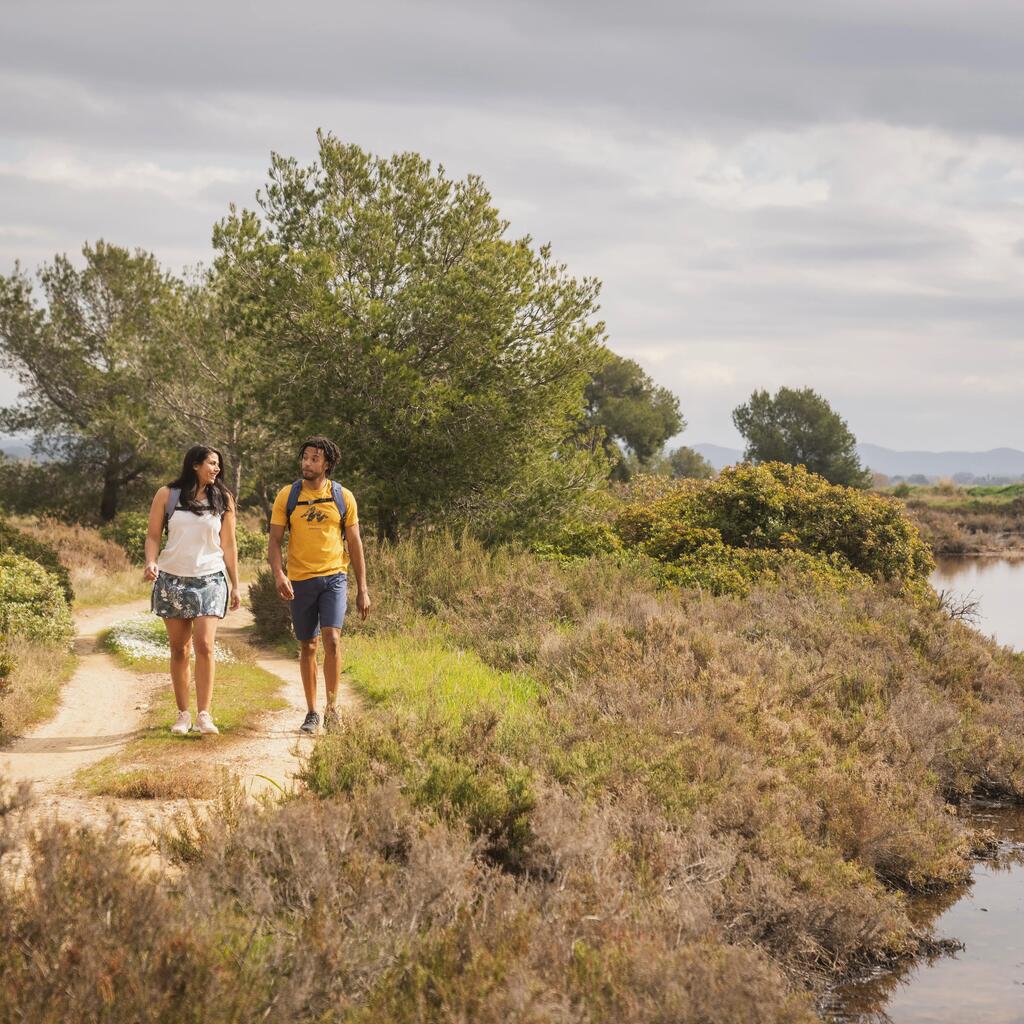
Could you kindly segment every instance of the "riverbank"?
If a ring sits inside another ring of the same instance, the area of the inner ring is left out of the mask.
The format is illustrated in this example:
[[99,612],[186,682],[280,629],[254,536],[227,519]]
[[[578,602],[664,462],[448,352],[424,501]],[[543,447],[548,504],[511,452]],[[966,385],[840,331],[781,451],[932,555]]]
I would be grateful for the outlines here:
[[941,495],[924,498],[911,498],[906,501],[907,511],[936,555],[970,555],[1024,558],[1024,502],[1019,499],[1008,501],[995,501],[980,497],[971,497],[962,492],[951,495]]
[[959,1024],[966,1019],[981,1024],[1016,1020],[1024,981],[1024,961],[1021,956],[1019,917],[1024,888],[1024,806],[971,801],[961,811],[975,828],[986,831],[993,838],[989,847],[975,864],[970,881],[942,892],[913,898],[908,909],[914,920],[940,938],[946,947],[933,955],[889,971],[872,971],[825,994],[818,1007],[829,1024],[870,1024],[883,1019],[889,1024],[914,1024],[923,1020],[935,1024]]

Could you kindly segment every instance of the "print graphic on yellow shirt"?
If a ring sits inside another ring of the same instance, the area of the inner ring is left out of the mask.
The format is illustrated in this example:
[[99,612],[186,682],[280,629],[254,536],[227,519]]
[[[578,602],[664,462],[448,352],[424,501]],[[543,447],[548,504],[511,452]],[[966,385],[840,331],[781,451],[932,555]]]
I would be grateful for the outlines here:
[[[348,553],[342,542],[339,509],[332,499],[331,481],[327,480],[321,489],[314,491],[304,483],[298,500],[302,502],[325,498],[329,500],[313,505],[298,505],[292,513],[289,532],[287,558],[287,574],[289,579],[296,581],[347,572],[349,565]],[[291,485],[280,489],[274,503],[271,518],[271,525],[288,526],[286,511]],[[357,504],[352,492],[342,487],[346,510],[346,527],[358,524]]]

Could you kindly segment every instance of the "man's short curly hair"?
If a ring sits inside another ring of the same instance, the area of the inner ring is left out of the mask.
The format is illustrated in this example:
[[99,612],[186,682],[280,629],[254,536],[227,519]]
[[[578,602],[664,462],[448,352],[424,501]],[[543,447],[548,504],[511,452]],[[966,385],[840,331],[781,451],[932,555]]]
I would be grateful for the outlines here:
[[309,437],[302,442],[299,451],[300,461],[307,448],[313,448],[322,451],[327,465],[327,473],[330,473],[337,464],[340,458],[340,450],[337,445],[325,437],[317,435]]

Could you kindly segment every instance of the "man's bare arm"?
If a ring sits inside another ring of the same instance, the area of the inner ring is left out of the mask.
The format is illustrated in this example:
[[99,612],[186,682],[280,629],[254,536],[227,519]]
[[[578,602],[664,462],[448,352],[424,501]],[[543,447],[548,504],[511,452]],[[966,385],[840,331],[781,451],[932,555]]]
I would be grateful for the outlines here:
[[366,619],[369,613],[371,604],[367,586],[365,560],[358,523],[345,527],[345,536],[351,558],[352,568],[355,573],[358,591],[357,596],[357,608],[362,619]]
[[292,600],[294,596],[293,588],[283,569],[282,548],[282,542],[285,526],[270,524],[268,543],[268,559],[279,596],[285,600]]

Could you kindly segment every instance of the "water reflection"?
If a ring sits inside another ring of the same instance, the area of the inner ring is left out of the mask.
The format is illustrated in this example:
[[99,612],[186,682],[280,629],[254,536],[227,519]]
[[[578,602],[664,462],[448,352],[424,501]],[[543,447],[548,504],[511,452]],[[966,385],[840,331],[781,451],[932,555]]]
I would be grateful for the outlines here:
[[992,829],[1001,839],[998,857],[976,867],[971,883],[933,898],[914,900],[918,924],[931,926],[936,937],[956,937],[965,947],[951,956],[943,956],[850,984],[836,991],[824,1013],[826,1020],[840,1024],[1018,1024],[1024,1022],[1024,888],[1024,809],[979,805],[971,811],[972,822]]
[[970,597],[979,602],[977,628],[987,635],[994,635],[998,641],[1024,651],[1024,617],[1021,613],[1024,596],[1024,560],[1012,561],[1000,558],[939,558],[931,581],[937,591],[948,590],[961,597]]

